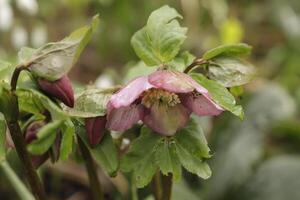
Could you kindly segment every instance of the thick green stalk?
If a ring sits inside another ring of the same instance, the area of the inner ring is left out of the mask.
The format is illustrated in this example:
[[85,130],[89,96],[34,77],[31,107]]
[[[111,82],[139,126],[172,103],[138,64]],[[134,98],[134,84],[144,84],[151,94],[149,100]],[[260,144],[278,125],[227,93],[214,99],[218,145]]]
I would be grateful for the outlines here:
[[35,199],[31,193],[28,190],[24,184],[15,173],[7,162],[8,161],[2,161],[0,165],[1,168],[8,180],[12,186],[15,190],[21,200],[35,200]]
[[161,174],[158,170],[153,178],[152,183],[152,187],[153,193],[155,200],[162,200],[162,191],[163,193],[162,188],[161,178]]
[[19,115],[19,111],[18,98],[15,92],[18,79],[20,72],[25,68],[21,66],[16,68],[13,74],[11,82],[10,103],[10,112],[9,116],[5,116],[6,121],[13,141],[18,155],[21,161],[24,166],[24,170],[29,184],[31,188],[32,192],[37,200],[45,200],[46,196],[43,188],[39,178],[35,169],[32,162],[31,157],[26,148],[26,144],[20,127],[18,121]]
[[91,190],[94,200],[103,200],[103,194],[100,182],[99,181],[98,176],[96,170],[95,164],[90,153],[90,152],[83,142],[79,136],[77,138],[80,151],[84,161],[88,174],[90,185]]
[[165,176],[163,175],[161,176],[163,191],[162,196],[162,200],[171,200],[172,196],[172,188],[173,184],[172,175]]
[[194,67],[204,64],[208,64],[208,61],[201,59],[195,59],[193,63],[192,62],[189,66],[188,65],[184,71],[184,73],[187,73],[191,71]]

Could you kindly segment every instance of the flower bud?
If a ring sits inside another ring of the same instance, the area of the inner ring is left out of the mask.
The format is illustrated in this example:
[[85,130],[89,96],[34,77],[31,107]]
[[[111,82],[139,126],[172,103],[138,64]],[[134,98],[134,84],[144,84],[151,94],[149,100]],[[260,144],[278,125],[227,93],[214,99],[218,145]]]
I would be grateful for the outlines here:
[[[36,121],[32,123],[27,127],[25,134],[25,140],[26,144],[30,144],[32,142],[36,139],[37,139],[37,134],[41,127],[45,125],[45,122],[43,121]],[[37,168],[43,164],[49,157],[49,155],[47,151],[46,153],[45,153],[41,155],[33,155],[31,156],[32,162],[35,168]]]
[[46,124],[42,121],[36,121],[34,122],[29,125],[28,126],[26,130],[25,136],[25,140],[26,144],[30,144],[33,140],[37,139],[37,134],[40,128]]
[[47,94],[56,98],[61,101],[66,105],[70,107],[74,107],[74,95],[73,91],[69,78],[65,75],[59,79],[55,81],[51,81],[44,79],[39,79],[38,82],[39,85],[43,91]]
[[95,147],[101,140],[104,134],[105,130],[106,121],[106,117],[104,116],[98,116],[100,117],[87,118],[85,121],[85,125],[89,140],[90,143],[92,147]]
[[32,155],[31,158],[33,165],[36,169],[40,167],[49,157],[49,155],[47,151],[46,153],[45,153],[41,155]]

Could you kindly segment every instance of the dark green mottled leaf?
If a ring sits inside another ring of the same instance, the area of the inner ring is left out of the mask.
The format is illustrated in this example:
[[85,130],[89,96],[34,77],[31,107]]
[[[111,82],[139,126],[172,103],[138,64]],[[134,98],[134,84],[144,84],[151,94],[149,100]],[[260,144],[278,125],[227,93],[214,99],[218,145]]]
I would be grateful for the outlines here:
[[43,118],[42,114],[40,114],[46,110],[50,110],[49,111],[53,120],[63,120],[68,118],[67,114],[62,111],[56,104],[45,95],[38,91],[34,89],[28,88],[21,88],[23,89],[18,89],[17,92],[16,92],[19,98],[19,104],[20,110],[34,114],[39,118]]
[[86,90],[77,96],[75,102],[74,108],[65,107],[66,112],[71,116],[78,117],[87,118],[91,117],[104,116],[106,113],[106,106],[112,94],[118,90],[118,88],[112,88],[108,89],[90,89]]
[[251,53],[252,47],[247,44],[241,43],[237,44],[234,44],[222,45],[212,49],[204,53],[203,58],[203,59],[208,60],[221,56],[232,56],[236,57],[245,56],[249,55]]
[[255,67],[249,63],[245,61],[243,61],[237,58],[229,57],[220,57],[213,60],[214,64],[209,65],[208,70],[208,77],[211,79],[216,81],[225,87],[231,87],[243,85],[251,81],[254,77],[256,73]]
[[22,48],[19,54],[20,60],[24,63],[30,63],[30,69],[33,73],[39,77],[42,77],[48,80],[56,80],[60,78],[69,71],[76,61],[78,60],[79,56],[83,49],[87,44],[91,37],[92,32],[97,26],[99,21],[98,16],[93,17],[92,26],[86,26],[79,29],[70,34],[71,35],[58,42],[49,43],[35,50],[28,48]]

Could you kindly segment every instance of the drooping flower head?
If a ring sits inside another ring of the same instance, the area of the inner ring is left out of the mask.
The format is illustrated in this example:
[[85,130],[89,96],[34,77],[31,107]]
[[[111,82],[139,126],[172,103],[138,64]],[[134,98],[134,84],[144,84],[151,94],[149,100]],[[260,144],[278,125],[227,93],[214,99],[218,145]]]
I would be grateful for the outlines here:
[[107,128],[111,130],[122,131],[129,129],[140,120],[155,131],[163,135],[169,136],[173,135],[187,124],[189,117],[192,112],[200,116],[210,116],[219,115],[224,110],[211,99],[210,95],[206,89],[197,83],[190,77],[186,74],[177,71],[163,70],[159,70],[147,76],[142,76],[135,79],[129,83],[122,89],[113,95],[107,105]]

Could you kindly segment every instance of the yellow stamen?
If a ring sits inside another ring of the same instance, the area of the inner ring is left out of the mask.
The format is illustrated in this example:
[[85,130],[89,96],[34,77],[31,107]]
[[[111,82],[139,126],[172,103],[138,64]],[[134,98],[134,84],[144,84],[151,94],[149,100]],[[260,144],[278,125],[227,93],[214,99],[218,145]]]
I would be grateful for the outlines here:
[[145,92],[144,93],[142,99],[142,104],[149,108],[150,107],[154,105],[159,105],[174,106],[179,103],[180,103],[180,100],[177,94],[169,92],[165,90],[153,88]]

